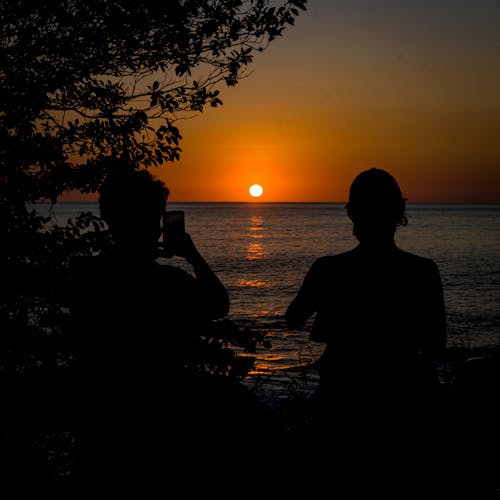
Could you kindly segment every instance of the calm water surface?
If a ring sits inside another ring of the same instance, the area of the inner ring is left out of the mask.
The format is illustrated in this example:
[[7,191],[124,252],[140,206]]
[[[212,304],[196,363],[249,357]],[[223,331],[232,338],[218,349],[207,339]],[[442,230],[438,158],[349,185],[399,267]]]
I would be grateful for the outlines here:
[[[308,268],[318,256],[346,251],[356,245],[357,241],[352,235],[352,226],[341,203],[169,203],[169,208],[185,210],[186,229],[203,255],[227,287],[231,300],[230,318],[242,326],[264,331],[273,348],[261,348],[257,354],[257,368],[260,373],[278,374],[286,378],[286,372],[314,361],[322,350],[322,345],[309,342],[307,331],[286,331],[282,315],[297,291]],[[402,249],[433,259],[439,266],[443,281],[448,320],[449,345],[476,347],[500,344],[500,205],[410,204],[407,209],[408,226],[398,229],[396,239]],[[59,203],[53,210],[56,222],[63,225],[68,217],[87,210],[98,213],[96,203]],[[170,262],[190,270],[182,259],[172,258]]]

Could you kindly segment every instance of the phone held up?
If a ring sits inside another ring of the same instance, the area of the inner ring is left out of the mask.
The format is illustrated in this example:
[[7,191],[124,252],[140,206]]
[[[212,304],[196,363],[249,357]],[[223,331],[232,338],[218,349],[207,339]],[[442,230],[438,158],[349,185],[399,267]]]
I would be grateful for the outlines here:
[[182,241],[185,230],[184,212],[179,210],[174,210],[170,211],[165,211],[162,218],[164,255],[169,258],[175,256],[178,250],[179,245]]

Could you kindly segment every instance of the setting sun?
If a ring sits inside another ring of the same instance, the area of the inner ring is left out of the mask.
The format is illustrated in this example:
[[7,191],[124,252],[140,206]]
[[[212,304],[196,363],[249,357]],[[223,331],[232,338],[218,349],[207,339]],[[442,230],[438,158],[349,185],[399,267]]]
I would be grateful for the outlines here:
[[263,193],[263,189],[261,185],[257,184],[252,184],[254,185],[250,186],[249,191],[250,195],[254,197],[260,197]]

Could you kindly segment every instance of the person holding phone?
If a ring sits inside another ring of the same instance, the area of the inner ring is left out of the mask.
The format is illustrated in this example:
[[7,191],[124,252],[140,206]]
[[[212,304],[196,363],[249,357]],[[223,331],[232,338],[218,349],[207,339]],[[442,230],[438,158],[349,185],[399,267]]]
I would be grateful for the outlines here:
[[[183,230],[176,234],[175,253],[192,265],[192,273],[173,265],[160,262],[165,250],[159,244],[163,223],[168,219],[167,200],[170,191],[163,182],[154,178],[147,170],[134,170],[108,177],[100,189],[99,204],[101,216],[109,227],[111,238],[109,248],[100,255],[79,259],[75,262],[71,314],[77,348],[81,402],[79,415],[84,431],[82,452],[77,470],[87,478],[111,479],[139,473],[138,468],[149,475],[159,462],[152,458],[163,453],[162,449],[172,430],[166,429],[179,408],[168,408],[168,403],[189,390],[185,377],[184,365],[196,336],[203,335],[210,322],[227,316],[230,305],[227,290],[196,247],[189,234]],[[165,234],[164,244],[170,236]]]
[[182,240],[185,232],[185,227],[184,212],[180,210],[171,210],[164,212],[162,221],[163,231],[163,255],[168,258],[173,257],[176,253],[180,244],[182,244]]

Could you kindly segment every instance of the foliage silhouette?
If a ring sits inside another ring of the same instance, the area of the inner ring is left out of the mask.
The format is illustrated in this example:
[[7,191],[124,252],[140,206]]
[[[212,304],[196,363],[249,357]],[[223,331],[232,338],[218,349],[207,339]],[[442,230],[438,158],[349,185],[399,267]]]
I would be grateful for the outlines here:
[[220,87],[233,85],[248,74],[254,53],[263,50],[291,24],[305,4],[304,0],[290,0],[277,7],[269,7],[269,0],[211,0],[170,1],[159,4],[126,0],[28,4],[5,0],[1,2],[2,70],[0,81],[3,96],[0,112],[0,135],[4,146],[1,159],[3,174],[2,195],[9,200],[33,200],[44,197],[54,200],[66,189],[94,192],[113,163],[108,159],[123,158],[133,165],[156,166],[179,159],[181,132],[174,124],[177,119],[199,113],[207,106],[221,106]]
[[21,3],[2,0],[0,12],[2,39],[0,85],[0,139],[3,145],[0,155],[0,227],[3,245],[0,266],[3,277],[0,310],[4,331],[46,326],[48,331],[59,331],[64,309],[52,285],[69,277],[64,275],[71,257],[99,252],[107,240],[105,228],[100,220],[86,213],[63,228],[27,209],[25,203],[45,199],[55,202],[64,191],[95,192],[116,163],[134,168],[164,165],[179,158],[181,133],[174,123],[176,119],[200,112],[208,105],[214,107],[221,104],[218,86],[234,85],[246,75],[254,53],[263,50],[291,24],[305,4],[302,0],[289,1],[278,7],[270,7],[268,0],[246,1],[173,1],[159,5],[125,0],[105,2]]
[[176,119],[201,112],[207,105],[215,107],[221,104],[219,86],[235,84],[246,75],[254,53],[263,50],[292,23],[306,3],[301,0],[289,1],[278,7],[270,7],[268,0],[246,1],[172,1],[161,5],[123,0],[105,2],[21,3],[2,0],[0,12],[2,39],[0,85],[0,139],[3,146],[0,152],[0,229],[3,244],[0,265],[3,277],[0,310],[6,330],[43,325],[41,316],[53,318],[46,325],[48,330],[59,331],[64,304],[58,304],[57,292],[49,289],[55,282],[69,278],[64,275],[70,258],[99,252],[108,239],[101,221],[87,214],[63,228],[27,209],[25,203],[45,199],[55,202],[64,191],[95,192],[117,164],[129,169],[164,165],[179,158],[181,133],[174,123]]
[[[33,448],[26,439],[40,439],[29,433],[41,430],[29,419],[19,419],[14,427],[10,426],[26,408],[39,413],[48,400],[47,423],[70,404],[73,350],[65,293],[72,258],[100,253],[110,243],[107,228],[101,219],[87,212],[61,226],[29,209],[27,203],[48,199],[54,204],[65,191],[74,190],[84,193],[96,192],[117,164],[135,168],[162,167],[180,158],[182,134],[175,122],[222,104],[220,91],[249,75],[254,53],[265,50],[305,8],[306,0],[288,0],[275,7],[269,0],[179,0],[157,3],[124,0],[42,3],[0,0],[1,69],[0,74],[0,172],[0,272],[3,278],[0,287],[0,384],[6,407],[19,409],[3,416],[0,439],[13,454],[6,453],[7,462]],[[228,321],[214,323],[211,336],[200,336],[192,361],[194,369],[231,380],[242,380],[251,368],[254,358],[237,356],[232,347],[239,346],[251,352],[262,339]],[[57,425],[58,440],[65,429]],[[15,466],[6,471],[14,475]]]

